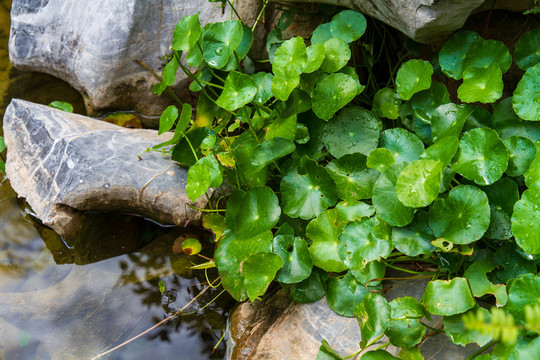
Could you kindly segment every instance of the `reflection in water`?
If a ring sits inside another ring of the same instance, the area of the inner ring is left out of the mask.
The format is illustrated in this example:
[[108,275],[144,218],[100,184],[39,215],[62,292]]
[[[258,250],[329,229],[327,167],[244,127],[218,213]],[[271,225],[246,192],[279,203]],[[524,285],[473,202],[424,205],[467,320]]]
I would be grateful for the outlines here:
[[[0,175],[0,360],[57,359],[88,359],[127,340],[157,323],[185,305],[205,288],[206,277],[202,271],[193,272],[186,268],[194,259],[172,253],[172,243],[181,230],[172,228],[161,228],[137,218],[108,214],[89,217],[84,230],[74,249],[68,248],[57,234],[36,222],[10,187],[7,179]],[[223,344],[212,355],[212,349],[225,330],[225,315],[233,301],[225,293],[212,305],[194,314],[181,317],[168,322],[139,339],[103,358],[108,359],[197,359],[224,358]],[[84,113],[83,103],[78,93],[61,81],[46,75],[21,72],[11,68],[7,55],[10,0],[0,0],[0,118],[10,98],[15,97],[43,104],[56,100],[72,102],[77,113]],[[222,289],[207,290],[187,311],[196,310],[213,299]],[[167,291],[161,295],[158,284],[160,280],[164,282]],[[215,279],[216,274],[209,273],[209,279]]]

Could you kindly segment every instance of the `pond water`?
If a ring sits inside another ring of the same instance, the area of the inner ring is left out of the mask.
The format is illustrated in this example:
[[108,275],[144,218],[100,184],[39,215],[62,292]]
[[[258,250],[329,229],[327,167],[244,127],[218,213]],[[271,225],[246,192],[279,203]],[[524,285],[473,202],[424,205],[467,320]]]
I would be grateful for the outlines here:
[[[87,232],[77,241],[86,245],[75,249],[69,248],[57,234],[41,225],[24,202],[17,198],[4,175],[0,172],[0,359],[90,359],[146,330],[186,305],[207,287],[207,279],[216,279],[216,272],[194,272],[188,269],[194,260],[172,250],[175,239],[183,233],[182,229],[159,226],[143,219],[116,214],[91,215]],[[222,290],[210,288],[185,309],[196,313],[176,318],[151,331],[140,338],[101,358],[106,359],[207,359],[224,357],[224,343],[219,341],[225,332],[227,311],[234,302],[224,294],[205,308]],[[84,107],[79,94],[61,81],[46,75],[21,72],[13,69],[9,63],[7,51],[10,0],[0,0],[0,119],[10,99],[15,97],[43,104],[56,100],[72,102],[76,112],[83,113]],[[165,294],[160,293],[159,281],[165,285]],[[207,239],[209,234],[196,234]]]

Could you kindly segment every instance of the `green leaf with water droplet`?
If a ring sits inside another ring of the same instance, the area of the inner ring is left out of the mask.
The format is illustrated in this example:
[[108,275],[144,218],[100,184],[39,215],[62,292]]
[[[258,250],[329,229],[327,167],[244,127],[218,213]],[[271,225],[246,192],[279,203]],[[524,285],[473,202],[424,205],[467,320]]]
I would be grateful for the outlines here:
[[251,163],[256,171],[258,171],[267,165],[291,153],[295,150],[295,144],[290,140],[279,137],[275,137],[264,141],[256,146],[254,149],[251,161]]
[[304,156],[296,167],[292,167],[286,175],[282,179],[280,187],[282,194],[282,200],[284,213],[292,217],[299,217],[303,219],[311,219],[336,203],[338,199],[336,187],[333,180],[324,167],[318,166],[316,162],[311,160]]
[[514,279],[521,275],[529,273],[537,273],[537,266],[534,260],[526,260],[522,255],[521,251],[514,242],[510,243],[508,242],[496,250],[493,260],[499,265],[499,270],[495,271],[496,279],[502,283],[507,283],[509,280]]
[[345,276],[341,279],[335,278],[329,278],[327,282],[327,292],[326,299],[329,306],[337,313],[344,316],[350,317],[354,316],[354,309],[358,303],[362,302],[364,296],[370,292],[361,284],[356,281],[350,272],[347,272]]
[[339,237],[340,242],[338,246],[338,252],[345,265],[350,269],[361,269],[365,267],[368,262],[385,258],[389,255],[393,247],[391,240],[391,227],[386,223],[377,217],[373,217],[354,222],[347,225]]
[[490,103],[494,102],[502,96],[503,85],[501,68],[500,70],[498,63],[495,63],[486,68],[466,68],[463,72],[463,82],[459,87],[457,93],[459,99],[470,103],[475,102]]
[[476,261],[467,268],[463,275],[468,281],[473,295],[478,298],[487,294],[495,295],[497,307],[505,306],[508,299],[505,284],[494,284],[489,281],[486,274],[499,267],[493,262],[485,260],[483,261]]
[[475,301],[468,283],[466,279],[462,277],[456,277],[449,281],[443,280],[438,280],[430,281],[427,285],[424,294],[422,298],[422,302],[426,308],[431,314],[449,316],[463,313],[475,306]]
[[200,36],[202,31],[198,13],[194,15],[186,16],[179,21],[175,27],[173,34],[172,45],[173,50],[182,51],[189,51],[197,42]]
[[491,127],[499,133],[501,139],[504,139],[514,135],[528,138],[534,142],[540,137],[540,122],[522,120],[515,112],[512,106],[512,98],[510,97],[499,102],[495,107],[491,121]]
[[376,148],[370,152],[367,158],[366,165],[369,168],[375,169],[383,172],[387,170],[391,165],[395,163],[393,156],[391,151],[385,148]]
[[231,55],[228,62],[225,67],[222,68],[223,71],[231,71],[237,69],[242,61],[249,51],[253,42],[253,34],[250,27],[244,24],[242,25],[243,31],[242,40],[238,46]]
[[480,239],[489,227],[490,219],[490,210],[487,195],[475,186],[467,185],[459,185],[450,190],[447,198],[439,198],[435,200],[429,211],[429,225],[435,236],[455,244],[468,244]]
[[323,23],[318,26],[313,32],[311,39],[311,43],[314,44],[322,44],[333,37],[333,36],[331,32],[331,24],[329,23]]
[[320,214],[307,225],[306,232],[306,236],[313,242],[309,248],[313,263],[313,265],[329,272],[340,272],[345,270],[346,268],[338,254],[337,249],[339,242],[338,236],[340,235],[346,223],[338,221],[337,213],[335,209],[330,209]]
[[327,171],[333,179],[336,185],[339,197],[346,201],[358,200],[371,198],[373,186],[378,176],[375,170],[366,168],[366,157],[359,153],[355,153],[342,156],[341,158],[333,160],[326,166]]
[[414,59],[406,62],[400,66],[396,76],[396,86],[399,96],[404,100],[409,100],[412,96],[414,94],[422,90],[430,88],[431,84],[431,76],[433,73],[433,66],[427,61]]
[[396,182],[400,173],[408,164],[403,162],[391,166],[383,173],[379,177],[373,188],[373,192],[372,201],[380,217],[391,225],[396,226],[404,226],[410,223],[413,218],[415,210],[402,204],[398,199],[396,192]]
[[364,33],[367,25],[365,17],[359,12],[351,10],[344,10],[334,16],[330,24],[330,31],[332,36],[343,40],[348,43],[358,40]]
[[281,257],[273,253],[265,252],[260,252],[251,255],[245,260],[240,265],[242,275],[244,276],[244,285],[249,299],[253,302],[265,293],[268,287],[275,277],[278,270],[282,267],[283,263]]
[[393,345],[404,348],[409,348],[418,344],[426,332],[426,328],[418,322],[425,314],[425,308],[414,298],[409,296],[405,296],[395,299],[389,303],[391,310],[391,317],[386,329],[385,333]]
[[274,60],[272,64],[272,71],[276,76],[285,77],[294,76],[298,77],[303,71],[306,65],[307,59],[307,52],[303,37],[299,37],[295,37],[288,40],[284,41],[274,54]]
[[372,110],[373,114],[378,117],[384,117],[390,119],[397,119],[399,116],[399,105],[403,102],[395,90],[390,88],[383,88],[378,91],[375,95],[373,99]]
[[445,167],[449,165],[457,150],[459,145],[459,140],[457,136],[446,136],[439,140],[429,147],[420,155],[420,159],[427,159],[436,160],[441,162],[443,167]]
[[378,121],[371,112],[360,107],[352,106],[344,109],[335,117],[330,120],[325,126],[323,136],[324,143],[329,152],[335,157],[339,158],[346,154],[360,153],[367,156],[371,150],[375,149],[379,141],[379,125]]
[[462,76],[464,61],[471,48],[475,46],[478,42],[482,41],[481,37],[475,32],[463,30],[457,32],[446,41],[439,53],[439,62],[442,72],[454,79],[459,80]]
[[363,349],[371,341],[384,334],[385,331],[390,320],[391,309],[386,299],[382,295],[370,293],[364,296],[362,302],[354,310],[354,314],[357,318],[359,322],[361,333],[361,338],[360,345]]
[[318,83],[317,84],[312,94],[312,104],[313,112],[320,118],[324,120],[328,120],[339,110],[353,99],[356,95],[358,90],[356,81],[351,76],[341,73],[335,73],[328,76]]
[[243,27],[241,22],[237,20],[231,20],[229,21],[214,23],[209,26],[205,30],[202,39],[203,58],[210,67],[218,69],[226,66],[233,52],[241,43],[243,36]]
[[[236,240],[232,232],[226,232],[222,239],[218,242],[214,256],[216,265],[224,287],[235,300],[240,301],[245,301],[248,297],[248,291],[245,283],[246,279],[246,275],[243,271],[244,262],[253,254],[264,252],[269,253],[272,249],[272,243],[273,236],[271,231],[267,231],[259,235],[241,240]],[[252,290],[256,287],[257,277],[252,275],[251,286]],[[281,261],[278,255],[272,254],[275,257]],[[257,274],[256,268],[253,274]]]
[[488,197],[490,208],[490,225],[484,236],[490,239],[500,239],[498,240],[508,239],[512,236],[511,229],[511,220],[514,204],[518,201],[519,197],[518,186],[511,178],[502,178],[490,186],[482,187],[482,189]]
[[451,103],[447,104],[444,104],[436,108],[431,117],[431,134],[434,142],[447,136],[459,136],[461,133],[465,122],[474,109],[468,105],[458,105]]
[[466,79],[466,72],[471,69],[486,69],[495,64],[499,66],[501,72],[504,73],[508,70],[512,62],[512,58],[506,45],[499,41],[490,39],[488,40],[482,40],[475,42],[473,47],[472,45],[469,50],[463,64],[463,78]]
[[415,208],[427,206],[433,202],[438,197],[441,180],[443,165],[440,161],[428,159],[420,159],[412,162],[402,170],[398,177],[395,185],[397,197],[402,204],[411,208]]
[[321,65],[325,59],[325,44],[318,44],[314,43],[307,47],[306,50],[307,57],[306,64],[303,70],[304,73],[311,73],[319,69]]
[[337,221],[340,222],[345,222],[345,223],[354,221],[359,220],[365,217],[371,217],[375,212],[375,208],[361,201],[343,201],[338,203],[335,208],[337,212]]
[[534,143],[528,138],[516,136],[512,136],[503,140],[509,155],[509,161],[506,173],[510,176],[515,177],[524,174],[531,165],[535,157],[536,151]]
[[186,193],[191,201],[195,201],[201,196],[205,194],[210,187],[219,187],[223,180],[220,167],[218,162],[214,156],[209,156],[199,159],[194,165],[190,166],[187,176],[186,187]]
[[351,52],[349,47],[347,43],[343,40],[338,38],[334,38],[324,41],[325,57],[320,67],[322,71],[330,73],[336,72],[345,66],[348,62],[351,56]]
[[540,29],[535,29],[527,32],[522,35],[519,40],[515,47],[514,54],[514,60],[516,64],[521,68],[519,69],[526,71],[530,67],[535,65],[540,62],[540,50],[538,46],[540,43]]
[[272,80],[271,90],[276,99],[286,101],[289,97],[292,91],[299,85],[300,77],[297,75],[292,75],[288,76],[279,74],[273,77]]
[[487,128],[478,128],[470,131],[463,136],[460,142],[459,148],[451,168],[456,172],[480,185],[488,185],[493,183],[501,177],[507,168],[509,157],[508,153],[504,144],[494,130]]
[[216,104],[225,109],[231,111],[233,111],[247,104],[253,100],[258,91],[255,81],[248,75],[240,73],[235,71],[231,71],[225,81],[224,90],[216,101]]
[[[437,81],[433,81],[429,89],[421,91],[413,95],[408,103],[404,103],[400,108],[400,117],[407,105],[411,106],[414,113],[415,119],[419,122],[425,124],[430,124],[432,115],[439,106],[450,102],[449,94],[445,85]],[[430,131],[430,127],[426,128]],[[429,138],[431,138],[431,134],[429,134]]]
[[254,81],[257,88],[257,92],[253,100],[256,104],[262,105],[266,103],[273,95],[272,94],[271,87],[272,83],[273,75],[269,73],[259,72],[251,76]]
[[312,262],[306,241],[301,238],[296,238],[290,235],[277,235],[273,241],[273,252],[280,256],[283,261],[283,266],[277,273],[276,277],[279,282],[287,284],[297,283],[307,278],[310,274],[312,270]]
[[540,217],[540,183],[536,183],[531,185],[529,189],[523,192],[520,200],[515,203],[514,210],[511,220],[512,224],[512,231],[517,243],[526,253],[535,255],[540,253],[540,223],[538,220]]
[[540,121],[540,63],[528,68],[518,84],[513,94],[512,101],[513,108],[518,116],[524,120],[535,121]]
[[297,128],[297,115],[293,115],[288,117],[278,117],[271,122],[265,129],[265,140],[269,140],[273,138],[280,137],[294,142]]
[[392,236],[392,240],[396,248],[401,252],[409,256],[417,256],[421,254],[430,254],[436,249],[430,242],[435,239],[433,233],[428,224],[428,214],[424,211],[420,211],[415,214],[413,221],[405,227],[400,228],[396,227],[393,228]]
[[396,163],[403,162],[411,162],[418,159],[420,155],[424,152],[424,146],[421,140],[414,134],[402,128],[391,128],[393,129],[388,129],[382,132],[380,138],[379,147],[388,149],[391,153]]

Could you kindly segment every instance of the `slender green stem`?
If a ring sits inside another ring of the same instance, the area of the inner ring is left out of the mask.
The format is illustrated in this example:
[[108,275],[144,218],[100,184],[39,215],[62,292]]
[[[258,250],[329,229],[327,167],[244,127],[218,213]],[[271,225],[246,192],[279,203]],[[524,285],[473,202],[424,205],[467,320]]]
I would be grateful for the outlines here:
[[470,356],[465,359],[466,360],[471,360],[475,358],[480,355],[488,349],[494,345],[498,342],[498,340],[494,340],[483,346],[477,351]]
[[263,6],[256,19],[253,26],[252,27],[251,31],[254,32],[258,24],[261,17],[265,10],[268,3],[269,2],[265,1],[263,2]]
[[420,321],[419,322],[420,324],[429,329],[435,332],[440,333],[444,333],[444,331],[436,328],[434,328]]
[[238,18],[238,20],[242,21],[241,17],[240,16],[236,10],[234,6],[234,0],[232,2],[229,0],[226,1],[229,3],[229,4],[231,8],[231,21],[233,17],[232,15],[234,11],[234,13]]
[[413,274],[418,275],[430,275],[434,273],[432,272],[419,272],[402,268],[395,266],[394,266],[383,260],[385,262],[386,266],[395,270],[396,270]]
[[186,204],[190,207],[196,210],[203,212],[210,212],[208,213],[216,212],[224,212],[227,210],[225,209],[204,209],[196,207],[195,206],[191,204]]
[[386,342],[388,343],[383,344],[375,349],[373,350],[376,351],[382,349],[389,346],[390,345],[390,341]]
[[359,353],[363,351],[363,349],[360,349],[354,353],[343,358],[344,360],[347,359],[353,358],[359,354]]

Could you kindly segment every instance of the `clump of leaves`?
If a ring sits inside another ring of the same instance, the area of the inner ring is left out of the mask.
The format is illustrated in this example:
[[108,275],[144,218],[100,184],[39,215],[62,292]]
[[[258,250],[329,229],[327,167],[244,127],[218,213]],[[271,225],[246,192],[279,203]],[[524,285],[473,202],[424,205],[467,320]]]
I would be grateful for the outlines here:
[[[201,26],[197,14],[181,19],[174,32],[172,57],[163,71],[163,81],[153,88],[158,94],[168,89],[179,68],[191,78],[190,90],[199,92],[197,115],[193,121],[191,105],[167,108],[160,119],[160,133],[174,129],[173,139],[153,148],[170,152],[172,160],[188,168],[186,192],[193,202],[226,180],[231,189],[225,209],[211,209],[203,222],[217,237],[213,263],[218,268],[223,286],[238,301],[261,298],[274,280],[289,288],[292,299],[301,302],[315,301],[326,295],[328,304],[339,314],[358,317],[364,349],[385,335],[412,358],[422,358],[417,347],[428,330],[420,320],[436,315],[443,316],[445,334],[456,344],[493,344],[492,339],[503,338],[505,358],[523,358],[521,354],[538,353],[538,331],[534,324],[540,293],[536,259],[540,252],[540,80],[539,31],[524,34],[516,46],[514,61],[525,72],[511,98],[502,99],[503,76],[513,62],[509,49],[501,42],[483,39],[475,32],[461,31],[453,35],[439,51],[438,62],[444,75],[462,82],[456,93],[462,104],[452,103],[445,85],[432,79],[433,64],[416,58],[403,63],[396,72],[395,87],[380,89],[367,109],[351,103],[363,90],[351,58],[351,44],[361,38],[367,25],[364,16],[347,9],[316,29],[310,41],[298,37],[282,40],[277,30],[267,39],[272,72],[255,72],[250,54],[253,30],[235,20]],[[407,296],[388,302],[379,292],[387,267],[431,278],[420,301]],[[479,308],[478,299],[494,302],[504,314]],[[365,353],[364,358],[395,358],[382,350]],[[320,356],[339,358],[325,342]],[[410,262],[422,264],[427,270],[404,268]],[[495,325],[495,331],[484,331],[485,320]]]

